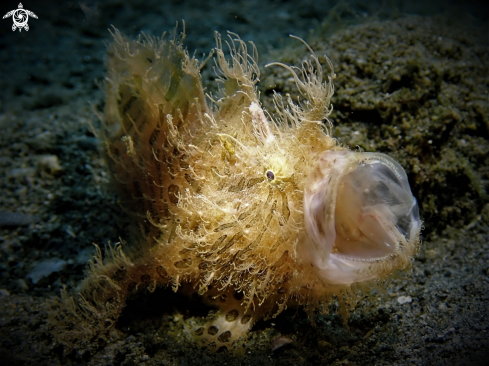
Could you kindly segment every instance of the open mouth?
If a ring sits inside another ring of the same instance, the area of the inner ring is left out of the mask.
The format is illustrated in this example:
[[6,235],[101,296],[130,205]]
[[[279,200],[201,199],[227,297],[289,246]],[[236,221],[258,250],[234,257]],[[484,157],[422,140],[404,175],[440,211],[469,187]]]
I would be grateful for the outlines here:
[[411,192],[407,177],[403,169],[395,160],[384,154],[343,151],[325,151],[319,158],[317,168],[311,175],[310,180],[304,194],[304,217],[307,236],[303,247],[305,256],[319,272],[320,276],[330,284],[345,284],[364,281],[384,276],[398,268],[406,267],[416,250],[421,224],[417,202]]
[[417,231],[419,223],[418,205],[409,188],[405,174],[400,174],[396,166],[388,163],[398,164],[393,161],[380,160],[375,156],[371,156],[359,162],[356,168],[344,175],[338,187],[335,211],[335,225],[336,237],[331,253],[346,255],[352,259],[367,260],[384,257],[401,250],[405,242],[410,240]]

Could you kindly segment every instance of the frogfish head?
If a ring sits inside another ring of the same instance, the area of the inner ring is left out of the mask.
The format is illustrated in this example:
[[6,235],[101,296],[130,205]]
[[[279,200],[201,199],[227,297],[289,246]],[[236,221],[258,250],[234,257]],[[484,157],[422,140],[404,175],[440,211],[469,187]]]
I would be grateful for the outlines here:
[[417,202],[411,191],[405,171],[394,159],[382,153],[378,153],[328,150],[320,154],[316,168],[309,177],[304,192],[304,217],[306,237],[302,242],[301,253],[305,261],[309,261],[317,272],[317,276],[324,282],[331,285],[347,285],[385,277],[396,269],[407,267],[417,248],[421,226]]

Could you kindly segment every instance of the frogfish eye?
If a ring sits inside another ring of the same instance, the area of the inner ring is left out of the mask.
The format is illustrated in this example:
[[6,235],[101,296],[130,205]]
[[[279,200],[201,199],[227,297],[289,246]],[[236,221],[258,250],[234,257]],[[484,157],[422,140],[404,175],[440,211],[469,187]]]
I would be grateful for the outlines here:
[[385,154],[377,153],[360,153],[348,151],[327,151],[320,155],[318,165],[310,178],[304,193],[304,217],[307,236],[302,247],[305,257],[318,271],[320,278],[331,284],[346,284],[384,277],[397,268],[407,267],[417,246],[421,224],[417,202],[413,196],[404,170],[397,162]]
[[269,180],[274,180],[274,173],[271,171],[267,171],[266,175]]

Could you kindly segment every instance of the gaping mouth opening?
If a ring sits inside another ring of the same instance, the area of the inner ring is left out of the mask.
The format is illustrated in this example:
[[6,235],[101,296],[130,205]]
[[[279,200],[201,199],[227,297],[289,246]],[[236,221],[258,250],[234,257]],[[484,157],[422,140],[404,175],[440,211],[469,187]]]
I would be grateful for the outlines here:
[[376,153],[341,151],[326,151],[319,156],[316,169],[311,173],[308,184],[304,191],[304,223],[307,235],[301,253],[318,272],[319,277],[329,284],[350,284],[384,277],[397,268],[404,268],[409,265],[410,259],[416,250],[421,223],[419,216],[417,203],[411,192],[407,177],[403,169],[395,160],[384,154]]
[[417,203],[411,192],[405,173],[395,161],[382,154],[369,154],[366,158],[360,161],[356,167],[343,176],[338,186],[335,211],[335,227],[336,235],[331,254],[345,256],[353,260],[370,260],[383,258],[400,251],[405,244],[418,234],[420,223]]

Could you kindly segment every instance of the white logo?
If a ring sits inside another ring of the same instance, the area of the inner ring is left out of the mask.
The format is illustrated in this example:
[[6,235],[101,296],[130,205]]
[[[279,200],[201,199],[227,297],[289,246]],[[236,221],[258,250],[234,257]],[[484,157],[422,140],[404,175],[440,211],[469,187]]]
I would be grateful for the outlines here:
[[39,17],[32,12],[28,10],[23,9],[23,7],[22,3],[19,3],[18,8],[9,12],[3,16],[3,19],[12,16],[14,25],[13,23],[12,30],[14,31],[18,28],[20,33],[23,27],[27,32],[29,29],[29,27],[27,23],[28,21],[29,16],[33,17],[37,19]]

